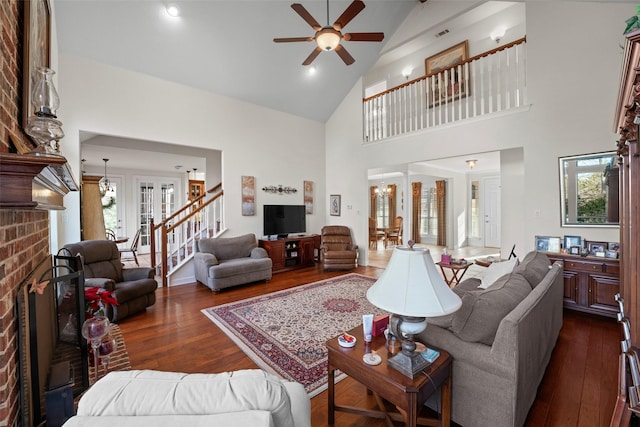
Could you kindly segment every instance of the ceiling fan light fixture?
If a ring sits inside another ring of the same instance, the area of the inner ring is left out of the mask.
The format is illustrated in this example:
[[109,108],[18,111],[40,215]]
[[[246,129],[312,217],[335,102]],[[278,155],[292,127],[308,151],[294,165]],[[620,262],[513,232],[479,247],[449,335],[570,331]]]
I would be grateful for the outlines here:
[[326,51],[330,51],[335,49],[339,45],[341,38],[341,34],[337,31],[331,27],[325,27],[318,32],[315,39],[317,44],[319,48]]

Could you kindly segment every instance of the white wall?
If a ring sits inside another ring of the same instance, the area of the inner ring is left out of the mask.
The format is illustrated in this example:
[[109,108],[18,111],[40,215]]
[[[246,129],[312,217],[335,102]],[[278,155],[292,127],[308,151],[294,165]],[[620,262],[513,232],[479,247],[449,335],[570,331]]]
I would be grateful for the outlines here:
[[[225,195],[225,217],[230,236],[251,232],[262,236],[262,203],[303,204],[303,180],[313,181],[315,186],[315,212],[307,217],[307,229],[309,233],[319,233],[325,219],[323,214],[326,210],[324,178],[324,126],[320,123],[132,72],[100,64],[70,55],[60,55],[59,90],[63,108],[60,112],[66,135],[62,143],[62,153],[68,160],[77,177],[80,169],[80,153],[79,132],[84,131],[107,135],[222,150],[222,178]],[[79,196],[75,194],[65,197],[66,210],[62,222],[60,244],[79,240]],[[256,216],[241,216],[241,175],[256,176]],[[293,195],[271,195],[258,190],[269,184],[295,186],[299,191]]]
[[[404,136],[363,146],[361,134],[361,107],[362,79],[353,89],[329,120],[326,127],[327,189],[341,189],[344,198],[352,203],[354,212],[367,212],[366,170],[397,164],[484,152],[522,148],[523,170],[509,166],[520,161],[517,150],[502,160],[502,254],[508,254],[514,242],[521,256],[534,247],[534,235],[580,234],[592,240],[619,241],[618,228],[564,228],[560,227],[558,156],[614,150],[616,138],[612,128],[615,99],[617,95],[621,54],[620,45],[625,44],[622,34],[625,19],[636,13],[632,4],[527,2],[527,70],[530,110],[491,119],[471,122]],[[366,219],[354,214],[341,218],[342,223],[353,228],[358,242],[367,241]]]

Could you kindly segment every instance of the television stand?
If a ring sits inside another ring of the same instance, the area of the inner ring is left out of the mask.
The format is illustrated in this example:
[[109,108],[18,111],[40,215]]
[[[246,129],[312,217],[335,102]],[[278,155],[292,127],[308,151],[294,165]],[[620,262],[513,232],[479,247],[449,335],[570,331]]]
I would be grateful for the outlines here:
[[310,236],[279,238],[276,240],[269,240],[259,239],[259,247],[264,248],[267,252],[269,257],[272,261],[272,272],[275,273],[312,266],[317,259],[316,250],[319,254],[320,240],[320,235],[308,235]]

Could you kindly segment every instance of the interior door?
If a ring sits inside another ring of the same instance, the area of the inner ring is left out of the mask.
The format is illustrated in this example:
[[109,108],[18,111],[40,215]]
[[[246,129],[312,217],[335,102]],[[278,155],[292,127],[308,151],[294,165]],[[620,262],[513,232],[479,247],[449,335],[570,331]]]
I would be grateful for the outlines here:
[[500,236],[501,232],[500,225],[501,220],[500,215],[501,197],[500,180],[499,176],[483,179],[485,188],[483,201],[484,211],[484,246],[489,247],[500,247]]
[[138,202],[138,225],[141,231],[138,251],[141,253],[149,253],[150,249],[151,229],[151,218],[157,225],[175,212],[179,185],[178,179],[143,177],[137,178]]

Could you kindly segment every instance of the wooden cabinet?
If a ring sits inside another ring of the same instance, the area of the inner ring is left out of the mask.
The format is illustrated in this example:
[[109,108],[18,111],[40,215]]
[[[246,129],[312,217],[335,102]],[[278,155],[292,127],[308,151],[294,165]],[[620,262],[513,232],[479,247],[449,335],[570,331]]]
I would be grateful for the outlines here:
[[272,271],[275,273],[288,270],[310,266],[314,264],[316,249],[318,249],[316,244],[319,240],[316,235],[311,236],[288,238],[273,240],[259,240],[259,246],[265,249],[272,261]]
[[189,200],[190,202],[195,200],[204,194],[205,190],[204,185],[205,185],[204,181],[198,180],[189,180]]
[[564,263],[564,304],[565,308],[612,317],[616,317],[618,306],[614,298],[615,294],[620,291],[620,268],[618,259],[612,259],[548,253],[548,257],[552,263],[560,261]]

